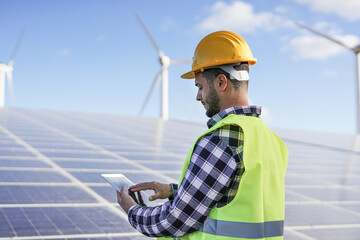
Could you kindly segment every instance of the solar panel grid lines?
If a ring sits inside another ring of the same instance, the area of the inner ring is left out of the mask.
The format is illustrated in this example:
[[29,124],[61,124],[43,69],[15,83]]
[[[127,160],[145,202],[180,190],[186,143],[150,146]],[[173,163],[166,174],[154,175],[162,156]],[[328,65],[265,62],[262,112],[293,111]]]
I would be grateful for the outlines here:
[[[114,190],[98,176],[104,172],[124,172],[131,180],[146,181],[157,178],[159,172],[176,181],[189,147],[206,126],[189,122],[169,121],[163,124],[162,134],[156,127],[161,125],[156,119],[62,112],[41,110],[19,109],[8,109],[6,122],[3,116],[4,110],[0,108],[0,124],[17,136],[75,178],[79,180],[79,184],[59,174],[57,170],[50,166],[46,168],[36,165],[39,160],[38,156],[22,156],[19,150],[19,156],[10,151],[25,149],[8,136],[0,134],[0,161],[0,227],[2,222],[7,224],[8,233],[0,231],[0,239],[68,239],[148,239],[138,234],[123,220],[106,207],[109,203],[119,210]],[[318,141],[314,144],[303,139],[296,141],[288,134],[284,134],[290,139],[284,139],[290,151],[289,165],[286,177],[286,199],[285,239],[336,239],[341,236],[345,239],[357,239],[360,233],[360,185],[359,152],[353,151],[353,145],[346,149],[344,144],[339,147]],[[82,184],[104,198],[107,204],[79,198],[83,194],[71,194]],[[31,220],[35,225],[25,224],[29,228],[27,237],[20,229],[11,230],[11,221],[16,225],[16,216],[21,216],[26,214],[25,219]],[[130,165],[120,168],[115,164],[133,162],[156,171],[149,172]],[[101,148],[123,158],[102,158],[98,154]],[[99,151],[73,139],[69,135],[99,147]],[[64,197],[56,200],[56,189]],[[68,188],[72,188],[68,195],[63,192]],[[28,195],[39,193],[43,198]],[[1,196],[9,196],[9,200],[4,200]],[[316,135],[313,139],[322,139]],[[48,231],[43,227],[48,225]],[[62,136],[60,132],[68,134]],[[48,193],[43,193],[46,188]]]
[[[38,208],[40,207],[30,208],[7,208],[0,210],[7,213],[5,215],[11,216],[10,221],[9,219],[10,226],[14,226],[15,239],[21,238],[22,239],[62,239],[70,237],[73,238],[85,238],[90,237],[99,238],[120,235],[117,233],[122,233],[122,236],[134,236],[134,232],[128,231],[117,221],[118,225],[114,225],[114,218],[109,218],[104,214],[108,214],[105,209],[91,207],[92,211],[85,206],[81,207],[62,207],[62,208],[51,206],[53,207]],[[34,225],[29,224],[26,219],[29,219],[33,221]],[[0,234],[0,239],[13,239],[8,237],[2,238]],[[96,219],[97,222],[92,221],[91,219]],[[38,228],[39,232],[35,232]],[[50,224],[52,227],[48,228]],[[139,235],[137,232],[135,235]]]
[[[17,240],[41,240],[45,239],[50,240],[52,239],[61,240],[83,239],[84,240],[100,239],[109,240],[141,240],[145,238],[137,232],[125,232],[123,233],[114,233],[92,234],[70,234],[52,235],[32,236],[20,237],[16,237]],[[14,238],[12,238],[0,238],[2,240],[10,240]],[[149,239],[153,239],[151,238],[146,238]]]
[[[87,129],[91,129],[92,131],[96,131],[107,136],[123,141],[127,141],[133,145],[138,145],[142,148],[156,150],[156,147],[149,145],[143,143],[132,139],[132,138],[129,139],[123,131],[129,131],[130,136],[136,135],[140,135],[143,142],[146,137],[146,133],[151,129],[146,129],[145,133],[142,129],[138,128],[145,125],[138,124],[132,128],[127,125],[126,129],[122,128],[119,129],[103,130],[107,128],[102,125],[102,121],[95,121],[91,119],[87,118],[80,118],[81,120],[86,121],[86,123],[82,122],[77,125]],[[156,141],[161,142],[162,131],[159,133],[159,128],[162,129],[165,122],[159,121],[158,125],[160,126],[156,128]],[[47,112],[45,116],[55,118],[61,121],[67,120],[56,115],[49,115]],[[120,126],[122,125],[115,122],[108,124],[108,126]],[[171,156],[178,157],[178,155],[173,153],[164,151],[161,152],[165,152]],[[183,141],[177,141],[176,144],[183,145]],[[166,142],[172,141],[172,139],[166,139]],[[91,123],[96,125],[88,125]],[[114,132],[118,132],[118,134],[114,134]],[[131,131],[128,130],[131,129]],[[176,139],[176,137],[173,138]],[[159,144],[161,143],[156,143]]]
[[360,205],[360,201],[326,201],[320,200],[310,201],[312,200],[304,201],[293,201],[289,200],[284,204],[289,205],[319,205],[325,203],[331,205],[329,204],[338,205]]
[[[360,217],[360,213],[355,211],[350,210],[336,204],[329,204],[328,202],[324,201],[322,201],[322,204],[330,207],[331,208],[343,211],[344,212]],[[318,199],[310,197],[306,195],[295,192],[287,189],[286,191],[291,193],[302,197],[308,200],[313,201],[319,201]]]
[[[332,178],[340,175],[333,174],[336,176],[332,176],[331,174],[308,174],[298,175],[299,174],[295,175],[289,176],[289,178],[295,176],[293,177],[297,177],[297,179],[302,178],[309,180],[309,177],[313,179],[312,180],[319,184],[330,184],[334,186],[340,185],[338,186],[342,186],[345,184],[335,183],[334,182]],[[356,175],[348,175],[347,179],[352,177],[353,176],[356,180],[357,176]],[[312,181],[308,182],[312,185],[316,183],[314,182],[310,182]],[[286,182],[290,185],[289,181]],[[325,177],[325,179],[323,178],[319,178],[321,177]],[[340,176],[341,178],[341,175]]]
[[[103,119],[99,118],[90,118],[81,115],[77,115],[77,120],[81,120],[82,123],[86,123],[87,125],[91,125],[98,129],[100,125],[102,129],[108,129],[109,132],[121,133],[122,136],[128,137],[127,134],[130,136],[135,135],[141,136],[142,139],[146,138],[149,136],[153,138],[155,134],[156,137],[163,135],[163,130],[166,126],[167,131],[171,131],[171,136],[174,136],[173,139],[176,139],[179,135],[186,138],[187,137],[186,132],[178,131],[179,125],[181,122],[175,125],[174,129],[171,129],[171,122],[165,122],[158,119],[144,119],[138,118],[136,122],[133,121],[127,122],[125,127],[122,125],[123,121],[118,118],[120,117],[115,117],[105,120],[109,122],[108,126],[102,126]],[[185,131],[189,128],[189,124],[187,124],[185,129]],[[195,140],[190,134],[190,139],[191,141]],[[193,128],[200,133],[199,128]],[[180,141],[178,143],[182,144],[184,142]],[[134,124],[134,126],[131,125]]]
[[11,186],[0,186],[1,195],[0,204],[21,203],[25,204],[30,203],[34,204],[39,203],[93,203],[97,201],[85,192],[81,185],[62,186],[56,185],[58,186],[41,186],[37,185]]
[[[95,172],[95,173],[99,172],[99,175],[101,172],[106,173],[114,172],[114,170],[112,169],[87,169],[69,168],[63,168],[69,172],[77,172],[90,173]],[[160,170],[156,171],[158,175],[172,174],[176,174],[181,172],[178,170],[170,171],[172,170]],[[144,170],[142,169],[138,169],[130,170],[126,169],[122,169],[120,170],[124,173],[144,173]],[[170,179],[172,181],[176,180],[175,179],[167,177],[166,178],[166,179]],[[148,172],[146,173],[154,174],[155,170],[154,172]],[[163,176],[162,178],[164,178]]]
[[[55,161],[70,162],[76,161],[77,162],[84,162],[97,163],[101,162],[102,163],[116,163],[123,162],[117,159],[95,159],[97,158],[92,159],[74,158],[53,157],[50,158]],[[132,160],[138,162],[136,163],[145,164],[150,164],[148,163],[159,164],[178,165],[182,166],[183,163],[178,161],[172,161],[160,160],[156,160],[148,159],[144,160],[130,159]],[[18,159],[13,159],[16,160],[20,160]],[[0,160],[1,162],[1,158]]]
[[302,233],[295,230],[290,227],[285,226],[284,228],[285,234],[283,235],[289,236],[289,239],[294,240],[316,240],[316,238],[313,238],[307,235]]
[[0,204],[0,208],[22,208],[20,209],[29,208],[64,208],[66,207],[71,208],[75,208],[73,207],[79,208],[84,207],[82,208],[97,207],[105,207],[109,205],[106,203],[44,203],[26,204],[22,203],[20,204]]
[[[298,173],[290,172],[286,174],[288,175],[286,176],[297,176],[301,177],[302,176],[307,178],[311,178],[315,177],[319,178],[320,177],[341,177],[345,178],[344,175],[345,174],[339,173],[335,174],[321,173]],[[359,179],[360,177],[359,175],[355,174],[349,174],[345,176],[348,178],[355,178]]]
[[0,186],[78,186],[78,184],[73,182],[0,182]]
[[289,227],[289,229],[297,230],[314,229],[326,229],[333,228],[331,229],[338,228],[359,228],[360,226],[360,224],[344,224],[342,225],[330,225],[312,226],[299,226]]
[[[42,154],[38,151],[12,133],[2,126],[0,124],[0,131],[4,132],[6,134],[17,142],[22,145],[32,153],[40,159],[42,160],[51,166],[55,169],[60,173],[72,181],[78,183],[85,192],[86,192],[100,202],[107,203],[108,203],[107,201],[85,185],[66,171],[60,167],[44,155]],[[111,205],[109,204],[108,207],[112,208],[113,211],[121,217],[125,219],[127,219],[127,215],[117,208],[115,208]]]
[[57,170],[53,168],[40,168],[32,167],[34,168],[24,167],[0,167],[0,171],[35,171],[39,172],[39,171],[41,172],[42,171],[46,172],[51,171],[57,172]]
[[285,187],[288,189],[352,189],[358,191],[360,191],[360,186],[358,185],[351,185],[343,186],[339,184],[335,184],[328,181],[323,181],[330,184],[316,185],[289,185],[289,184]]
[[[101,147],[93,144],[85,140],[81,139],[50,126],[44,124],[39,121],[26,116],[22,116],[25,118],[40,124],[48,129],[49,129],[56,132],[62,136],[65,136],[77,142],[84,144],[84,145],[97,150],[101,153],[115,158],[116,159],[122,160],[141,169],[146,172],[156,173],[155,172],[155,171],[142,165],[136,163],[116,154]],[[169,182],[171,182],[175,180],[169,177],[165,175],[160,173],[158,176],[159,177]]]
[[70,182],[70,180],[56,171],[42,171],[28,170],[29,168],[25,171],[17,170],[17,168],[13,168],[13,170],[9,170],[5,171],[0,170],[0,181],[3,182],[56,182],[54,183],[63,182]]
[[[303,169],[305,170],[314,169],[321,171],[322,170],[326,170],[326,172],[333,169],[334,167],[334,166],[341,171],[345,171],[349,170],[348,167],[348,166],[341,164],[329,164],[328,162],[324,162],[326,163],[325,167],[323,164],[318,163],[314,163],[313,166],[308,166],[310,165],[305,166],[301,164],[297,164],[295,163],[290,166],[289,169],[293,169],[297,171]],[[359,171],[360,169],[360,167],[358,166],[351,166],[351,171]],[[350,171],[349,173],[351,173]]]
[[50,166],[43,162],[38,160],[31,160],[7,159],[6,160],[0,159],[0,167],[7,167],[5,166],[12,167],[30,167],[45,168],[49,168]]
[[[281,130],[280,132],[283,134],[282,139],[287,142],[288,145],[299,144],[303,146],[302,150],[303,149],[310,148],[318,148],[320,156],[328,151],[332,151],[336,155],[342,155],[345,153],[359,155],[360,153],[360,134],[348,135],[332,133],[314,133],[303,131],[296,131],[286,130],[288,131]],[[300,155],[301,153],[300,149],[294,149],[296,154]],[[306,156],[306,150],[303,154]],[[341,138],[341,141],[337,140]],[[314,136],[310,138],[309,136]]]
[[319,200],[328,201],[334,201],[339,200],[340,196],[342,201],[356,201],[360,196],[359,191],[357,191],[352,188],[353,189],[350,188],[346,189],[293,189],[298,193],[306,195],[310,195],[315,198]]

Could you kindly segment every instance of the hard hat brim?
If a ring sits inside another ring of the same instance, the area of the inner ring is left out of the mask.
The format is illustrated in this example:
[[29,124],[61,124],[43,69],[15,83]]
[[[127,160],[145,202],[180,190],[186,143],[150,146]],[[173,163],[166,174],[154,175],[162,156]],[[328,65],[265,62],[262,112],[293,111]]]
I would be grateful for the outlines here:
[[190,71],[181,75],[181,78],[186,79],[194,79],[195,78],[195,74],[194,71]]

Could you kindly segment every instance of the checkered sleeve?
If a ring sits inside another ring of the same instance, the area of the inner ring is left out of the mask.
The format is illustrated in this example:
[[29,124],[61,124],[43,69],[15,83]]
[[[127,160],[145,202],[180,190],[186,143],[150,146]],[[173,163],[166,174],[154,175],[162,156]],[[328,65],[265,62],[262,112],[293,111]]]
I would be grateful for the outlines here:
[[196,145],[184,178],[179,186],[174,199],[156,207],[146,207],[136,206],[131,208],[128,214],[130,224],[137,230],[145,235],[153,237],[166,236],[178,237],[197,230],[201,227],[211,210],[222,197],[229,186],[232,178],[234,176],[237,165],[231,149],[227,144],[216,135],[212,134],[202,138]]

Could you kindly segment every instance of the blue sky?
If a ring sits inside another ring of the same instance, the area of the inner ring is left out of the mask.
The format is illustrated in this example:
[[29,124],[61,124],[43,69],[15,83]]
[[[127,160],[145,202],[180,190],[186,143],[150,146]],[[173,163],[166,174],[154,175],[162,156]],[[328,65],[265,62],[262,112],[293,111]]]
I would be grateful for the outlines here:
[[[355,54],[290,24],[294,20],[333,36],[351,46],[360,44],[360,4],[358,0],[331,1],[327,0],[229,1],[190,0],[182,1],[111,1],[107,0],[91,1],[0,0],[0,20],[3,29],[0,38],[0,62],[7,62],[22,29],[27,28],[16,58],[13,71],[15,99],[13,104],[6,97],[6,105],[16,107],[63,110],[137,116],[156,75],[160,69],[157,53],[136,19],[135,14],[140,16],[165,54],[172,59],[190,60],[197,44],[205,35],[217,30],[232,30],[244,37],[258,61],[250,70],[250,84],[249,95],[252,104],[264,107],[264,120],[271,126],[282,128],[351,133],[355,132]],[[195,101],[196,90],[193,80],[180,79],[180,75],[189,70],[190,66],[173,64],[169,69],[169,118],[205,122],[207,118],[201,104]],[[143,115],[147,117],[158,117],[160,113],[160,86],[157,87]]]

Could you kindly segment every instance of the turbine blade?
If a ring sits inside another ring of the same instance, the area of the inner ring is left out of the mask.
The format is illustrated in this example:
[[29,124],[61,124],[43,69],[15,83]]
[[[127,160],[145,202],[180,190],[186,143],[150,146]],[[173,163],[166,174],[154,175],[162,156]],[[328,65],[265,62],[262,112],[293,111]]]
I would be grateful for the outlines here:
[[7,73],[7,79],[9,92],[10,98],[11,103],[13,104],[14,102],[14,96],[13,83],[12,72],[10,71],[8,72]]
[[156,76],[156,77],[150,90],[145,100],[139,113],[141,115],[143,112],[147,103],[149,100],[153,92],[162,76],[162,71],[160,71]]
[[136,16],[139,22],[144,30],[151,41],[153,45],[158,53],[160,57],[163,57],[164,55],[163,51],[160,48],[152,36],[150,32],[145,25],[139,16],[136,13]]
[[171,63],[172,64],[185,65],[192,64],[192,61],[190,60],[171,60],[170,64]]
[[13,51],[10,58],[8,62],[8,65],[12,66],[14,61],[14,59],[16,55],[18,49],[22,40],[25,30],[25,28],[23,28],[19,36]]
[[335,39],[325,34],[319,32],[304,25],[297,22],[295,22],[295,24],[302,28],[303,28],[315,34],[323,37],[331,41],[348,49],[353,51],[354,49]]

